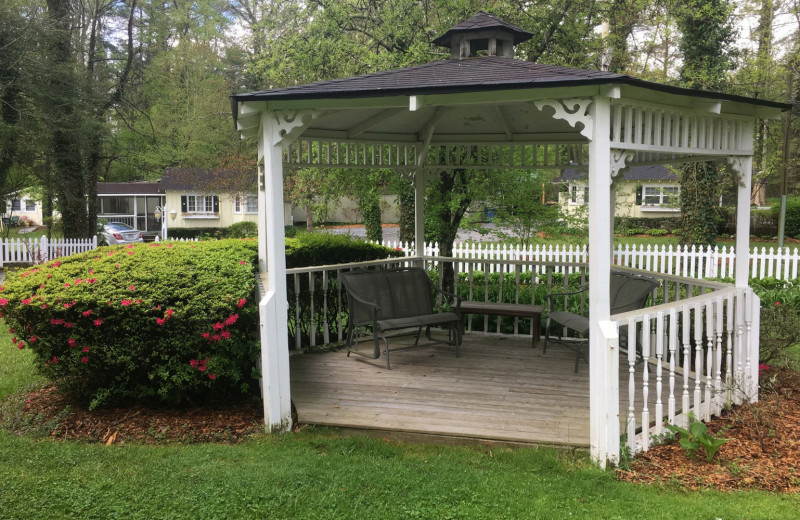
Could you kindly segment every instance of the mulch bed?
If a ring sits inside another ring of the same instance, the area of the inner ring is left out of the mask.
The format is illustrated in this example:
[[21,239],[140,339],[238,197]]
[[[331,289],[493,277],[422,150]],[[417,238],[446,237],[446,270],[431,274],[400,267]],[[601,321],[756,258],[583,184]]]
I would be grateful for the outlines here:
[[170,443],[224,442],[235,443],[258,431],[263,431],[263,411],[260,406],[241,404],[216,408],[152,409],[137,406],[129,408],[103,409],[88,411],[61,395],[55,387],[49,386],[28,394],[19,415],[14,422],[21,433],[28,429],[45,429],[44,433],[58,439],[121,444],[130,441],[152,444]]
[[718,451],[711,463],[707,462],[702,447],[693,461],[676,441],[652,447],[648,452],[637,455],[630,465],[630,469],[616,471],[621,480],[646,484],[676,484],[689,489],[711,488],[726,491],[758,489],[782,492],[800,492],[800,374],[787,371],[773,371],[776,383],[769,385],[771,376],[769,371],[762,376],[762,390],[759,402],[739,407],[710,422],[708,428],[713,435],[729,439]]

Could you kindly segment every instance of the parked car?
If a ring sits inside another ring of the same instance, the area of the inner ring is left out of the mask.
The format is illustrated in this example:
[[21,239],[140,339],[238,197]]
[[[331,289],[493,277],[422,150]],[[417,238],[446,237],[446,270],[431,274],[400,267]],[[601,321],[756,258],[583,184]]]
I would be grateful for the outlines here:
[[137,242],[143,242],[142,232],[120,222],[111,222],[103,226],[103,231],[107,244],[111,245],[120,244],[125,244]]

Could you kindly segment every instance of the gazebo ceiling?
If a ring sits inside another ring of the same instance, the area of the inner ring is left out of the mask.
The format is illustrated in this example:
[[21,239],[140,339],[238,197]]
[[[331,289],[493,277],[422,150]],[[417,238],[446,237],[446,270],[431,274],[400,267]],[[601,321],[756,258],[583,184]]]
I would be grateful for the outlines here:
[[534,136],[571,141],[585,141],[566,121],[554,119],[530,102],[463,105],[453,107],[423,106],[418,110],[410,111],[407,106],[402,108],[351,108],[345,112],[335,109],[323,111],[303,136],[309,138],[314,137],[340,139],[361,139],[402,142],[416,142],[427,127],[435,120],[436,130],[431,142],[472,140],[479,134],[484,141],[508,141],[528,139]]

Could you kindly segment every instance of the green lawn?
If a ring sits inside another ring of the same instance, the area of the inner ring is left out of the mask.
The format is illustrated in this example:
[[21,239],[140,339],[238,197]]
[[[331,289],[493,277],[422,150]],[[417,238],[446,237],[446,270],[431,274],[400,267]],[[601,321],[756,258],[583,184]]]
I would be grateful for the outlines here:
[[[593,467],[585,454],[561,452],[549,449],[491,449],[408,444],[340,436],[336,431],[308,430],[300,433],[277,436],[260,435],[241,445],[100,445],[0,433],[0,519],[223,518],[306,519],[550,519],[662,519],[760,519],[796,518],[800,497],[757,492],[726,494],[711,491],[685,492],[667,483],[658,487],[637,486],[616,481],[613,473]],[[30,353],[16,350],[2,332],[0,336],[0,398],[22,389],[33,380]]]

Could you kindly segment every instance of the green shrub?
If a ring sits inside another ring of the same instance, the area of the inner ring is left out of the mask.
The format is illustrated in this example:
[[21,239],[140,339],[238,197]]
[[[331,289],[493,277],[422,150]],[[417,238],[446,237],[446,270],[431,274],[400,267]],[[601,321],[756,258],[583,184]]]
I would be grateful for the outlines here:
[[299,233],[296,238],[286,238],[286,258],[287,268],[337,264],[341,263],[358,262],[394,257],[405,256],[402,252],[374,244],[346,235],[338,235],[326,233]]
[[227,228],[226,233],[227,238],[250,238],[257,237],[258,233],[258,226],[256,222],[250,221],[241,221],[233,224]]
[[645,230],[641,228],[628,228],[624,233],[625,235],[630,236],[644,234]]
[[656,218],[636,217],[615,217],[615,229],[617,233],[624,234],[629,228],[648,229],[652,228],[661,229],[680,229],[681,225],[681,217],[660,217]]
[[664,236],[668,234],[668,230],[660,228],[653,228],[652,229],[648,229],[644,232],[648,235],[653,236]]
[[236,397],[257,391],[258,319],[253,280],[257,253],[255,240],[230,240],[192,243],[157,243],[107,247],[7,274],[0,304],[18,347],[34,350],[40,371],[60,387],[92,407],[133,402],[175,404],[187,399],[196,402],[209,399]]
[[168,237],[174,239],[214,238],[218,239],[224,237],[227,233],[228,228],[214,227],[195,227],[191,228],[168,228]]
[[[800,238],[800,198],[796,197],[787,197],[786,204],[784,230],[785,235],[791,237]],[[780,202],[771,208],[771,212],[777,222],[780,212]]]

